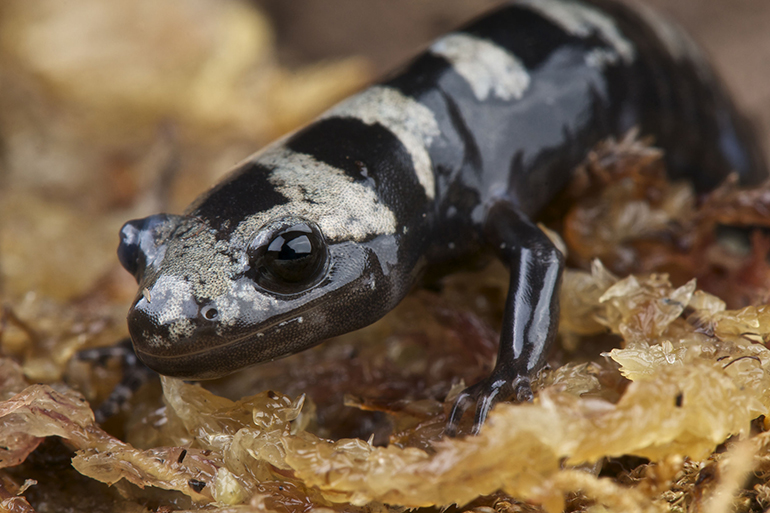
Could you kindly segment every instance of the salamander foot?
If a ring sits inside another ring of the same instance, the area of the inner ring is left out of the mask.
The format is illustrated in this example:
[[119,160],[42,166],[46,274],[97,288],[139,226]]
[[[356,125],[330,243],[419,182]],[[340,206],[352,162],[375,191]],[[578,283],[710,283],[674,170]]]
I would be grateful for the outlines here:
[[123,377],[113,390],[108,398],[94,410],[95,419],[98,424],[102,424],[107,420],[125,408],[136,392],[146,383],[158,375],[142,364],[135,355],[130,339],[126,338],[113,346],[88,349],[78,352],[76,356],[80,360],[93,362],[97,365],[106,365],[107,360],[115,358],[121,362]]
[[517,402],[530,402],[533,398],[530,378],[523,376],[518,376],[512,379],[499,376],[499,373],[495,372],[489,377],[465,389],[456,399],[445,430],[446,434],[455,438],[460,421],[467,410],[474,404],[476,405],[475,418],[471,433],[477,436],[489,412],[496,402],[512,398]]

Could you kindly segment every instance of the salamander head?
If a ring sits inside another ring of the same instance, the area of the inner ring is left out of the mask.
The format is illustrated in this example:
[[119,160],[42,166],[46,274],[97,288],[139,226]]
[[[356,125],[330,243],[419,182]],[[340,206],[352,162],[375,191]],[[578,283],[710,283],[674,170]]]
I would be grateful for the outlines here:
[[269,220],[250,233],[234,231],[226,238],[198,217],[161,214],[126,223],[122,229],[118,255],[122,265],[138,279],[139,291],[128,314],[129,331],[139,358],[151,368],[163,374],[192,379],[204,379],[218,377],[255,363],[274,359],[301,351],[329,337],[361,327],[381,317],[399,298],[390,293],[389,276],[379,255],[380,250],[392,255],[396,244],[394,236],[382,236],[368,242],[328,241],[316,223],[298,216],[283,215]]

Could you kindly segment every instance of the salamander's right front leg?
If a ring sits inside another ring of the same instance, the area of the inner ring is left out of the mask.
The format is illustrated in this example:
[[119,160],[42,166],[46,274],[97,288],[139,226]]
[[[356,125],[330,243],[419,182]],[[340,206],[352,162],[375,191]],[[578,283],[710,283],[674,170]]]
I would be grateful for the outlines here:
[[446,431],[451,437],[456,434],[459,422],[466,410],[475,404],[476,409],[473,433],[477,434],[495,402],[511,398],[521,402],[532,400],[530,379],[541,367],[557,332],[559,313],[558,297],[564,261],[563,255],[540,229],[519,212],[510,203],[502,201],[491,207],[485,229],[485,238],[497,251],[499,256],[510,269],[510,283],[506,304],[497,361],[492,373],[489,377],[463,391],[457,399],[451,413]]

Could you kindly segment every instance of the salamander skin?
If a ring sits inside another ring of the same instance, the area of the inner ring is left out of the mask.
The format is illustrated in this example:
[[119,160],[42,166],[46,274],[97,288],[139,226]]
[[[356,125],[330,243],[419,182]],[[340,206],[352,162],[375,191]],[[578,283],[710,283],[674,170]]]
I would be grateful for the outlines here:
[[568,183],[571,171],[600,139],[621,136],[636,126],[664,149],[672,177],[691,180],[699,192],[713,188],[733,169],[747,185],[762,181],[767,173],[751,133],[722,90],[710,69],[686,36],[645,9],[637,11],[612,1],[523,0],[502,5],[498,10],[442,38],[386,80],[342,102],[309,125],[248,158],[223,181],[195,201],[184,215],[157,215],[127,223],[121,231],[120,260],[139,282],[139,292],[128,314],[129,330],[139,359],[162,374],[192,379],[212,378],[301,351],[327,338],[369,325],[392,309],[428,269],[446,271],[491,252],[512,271],[497,362],[490,377],[468,388],[457,400],[448,425],[450,435],[467,409],[475,406],[477,431],[494,402],[502,398],[531,399],[530,377],[538,371],[556,334],[563,256],[531,220]]

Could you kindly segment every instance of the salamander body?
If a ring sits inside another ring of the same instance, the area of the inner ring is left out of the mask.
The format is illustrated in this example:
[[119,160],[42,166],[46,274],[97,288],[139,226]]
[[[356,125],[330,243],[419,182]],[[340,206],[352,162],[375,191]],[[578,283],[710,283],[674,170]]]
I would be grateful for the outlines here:
[[327,338],[368,325],[394,308],[427,269],[447,270],[490,251],[509,267],[511,276],[497,363],[490,377],[461,393],[448,425],[452,433],[464,411],[475,404],[477,429],[495,400],[508,396],[525,401],[532,396],[529,379],[541,366],[556,332],[563,256],[531,220],[569,180],[571,171],[597,142],[637,127],[663,148],[673,177],[690,179],[700,192],[715,186],[733,169],[746,184],[763,180],[766,171],[751,134],[693,44],[675,28],[645,10],[636,11],[612,1],[522,0],[505,4],[487,16],[434,42],[425,52],[381,82],[337,105],[312,123],[245,160],[227,178],[195,201],[183,216],[161,214],[127,223],[122,229],[119,259],[139,282],[139,292],[128,314],[129,330],[139,359],[162,374],[194,379],[212,378],[303,350]]

